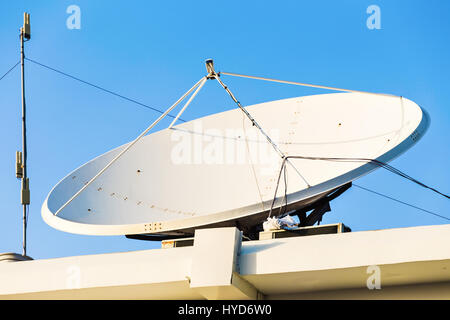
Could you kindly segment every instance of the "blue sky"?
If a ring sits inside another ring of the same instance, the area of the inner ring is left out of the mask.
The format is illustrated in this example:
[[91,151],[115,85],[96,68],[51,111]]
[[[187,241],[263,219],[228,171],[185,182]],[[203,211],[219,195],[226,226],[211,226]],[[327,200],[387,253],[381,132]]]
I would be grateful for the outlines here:
[[[3,1],[0,5],[0,75],[19,60],[19,31],[25,10],[31,14],[32,40],[25,45],[27,57],[160,109],[165,109],[205,73],[204,60],[213,57],[218,70],[369,91],[390,93],[407,97],[425,108],[431,116],[431,127],[420,142],[391,164],[412,176],[446,193],[450,193],[449,154],[450,93],[449,86],[450,62],[449,23],[450,1],[391,0],[324,1],[230,1],[222,2],[200,1]],[[50,189],[70,171],[96,156],[133,139],[157,117],[157,113],[79,83],[27,62],[26,75],[29,144],[28,173],[30,178],[31,198],[28,234],[28,253],[34,259],[157,248],[159,243],[131,240],[121,236],[107,237],[75,235],[58,231],[46,225],[41,218],[40,208]],[[0,162],[0,252],[21,252],[22,227],[19,183],[14,174],[15,151],[21,149],[20,69],[16,68],[0,82],[0,134],[2,138]],[[343,222],[355,231],[449,223],[444,220],[355,188],[331,203],[332,211],[326,215],[323,223]],[[450,201],[381,169],[373,173],[357,181],[358,184],[449,217]],[[284,98],[324,93],[328,91],[226,77],[226,81],[244,105]],[[234,108],[229,98],[217,84],[210,82],[182,117],[187,120]],[[74,4],[81,8],[81,30],[70,30],[66,27],[67,7]],[[366,25],[368,6],[374,4],[381,8],[381,30],[369,30]],[[156,130],[168,125],[171,119],[166,119]]]

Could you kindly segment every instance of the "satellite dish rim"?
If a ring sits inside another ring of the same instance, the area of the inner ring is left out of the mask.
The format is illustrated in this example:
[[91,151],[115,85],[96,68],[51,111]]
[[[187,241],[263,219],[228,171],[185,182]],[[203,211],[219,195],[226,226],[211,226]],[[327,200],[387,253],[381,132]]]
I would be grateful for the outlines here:
[[[69,173],[52,188],[42,205],[41,211],[41,215],[44,221],[49,225],[58,230],[75,234],[92,235],[117,235],[140,234],[155,234],[199,227],[222,222],[231,221],[241,218],[264,213],[260,211],[256,212],[250,212],[244,209],[251,207],[260,207],[262,203],[258,203],[242,208],[238,208],[233,211],[222,212],[189,218],[175,220],[163,221],[165,225],[184,224],[183,227],[164,227],[158,230],[148,229],[153,223],[115,224],[90,224],[73,221],[56,216],[52,213],[48,207],[48,200],[54,189],[58,187],[59,183],[87,164],[103,156],[105,152],[83,164]],[[288,195],[288,198],[295,199],[287,204],[292,205],[296,203],[313,197],[314,196],[300,198],[301,195],[305,195],[309,191],[315,196],[329,192],[345,184],[355,180],[378,168],[371,163],[364,163],[352,170],[342,175],[326,181],[310,188],[301,190]],[[387,152],[380,155],[376,160],[386,162],[390,162],[402,154],[418,141],[411,142],[411,139],[405,138],[403,141]],[[430,124],[430,118],[427,111],[409,99],[403,98],[412,102],[420,109],[422,114],[417,126],[413,131],[420,131],[420,138],[425,134]],[[334,93],[322,95],[339,95],[354,94],[356,93]],[[107,151],[111,152],[117,149],[125,147],[129,142],[118,147]],[[227,217],[217,220],[215,217],[227,214]],[[368,170],[364,170],[366,166],[373,166]],[[278,197],[276,202],[280,202],[282,197]],[[356,171],[362,171],[362,174],[355,174]],[[350,179],[345,179],[346,176],[354,176]],[[318,188],[321,192],[312,192]],[[264,208],[267,208],[267,200],[264,204]],[[281,207],[276,205],[274,211]],[[323,188],[327,183],[329,187]],[[294,98],[289,98],[283,100],[296,99]],[[340,182],[333,184],[338,179]],[[218,115],[214,114],[205,117]],[[186,226],[186,222],[191,223]]]

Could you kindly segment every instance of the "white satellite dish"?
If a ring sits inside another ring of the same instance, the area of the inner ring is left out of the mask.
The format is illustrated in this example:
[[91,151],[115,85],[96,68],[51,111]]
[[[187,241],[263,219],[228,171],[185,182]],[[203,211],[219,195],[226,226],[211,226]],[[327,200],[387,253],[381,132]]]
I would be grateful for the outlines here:
[[[424,110],[410,100],[401,97],[356,92],[327,94],[301,97],[263,103],[243,108],[213,70],[212,61],[207,61],[208,76],[203,78],[134,141],[97,157],[69,174],[53,188],[42,206],[42,218],[54,228],[71,233],[98,235],[149,235],[153,240],[165,237],[193,235],[195,228],[229,226],[237,226],[242,230],[249,232],[266,219],[269,213],[277,215],[283,207],[284,211],[315,209],[324,200],[331,199],[346,190],[352,181],[377,168],[373,161],[326,161],[322,158],[355,159],[372,159],[387,163],[415,144],[428,128],[429,118]],[[174,126],[168,128],[145,136],[148,131],[190,93],[197,88],[178,116],[182,113],[208,79],[217,79],[241,109],[230,110]],[[285,170],[280,172],[280,166],[288,161]]]

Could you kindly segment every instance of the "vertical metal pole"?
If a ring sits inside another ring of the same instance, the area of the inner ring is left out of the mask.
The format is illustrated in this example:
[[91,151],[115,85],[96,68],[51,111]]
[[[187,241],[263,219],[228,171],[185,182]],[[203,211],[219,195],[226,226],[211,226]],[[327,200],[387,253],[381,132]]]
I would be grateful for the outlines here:
[[[23,173],[21,187],[21,191],[23,195],[24,189],[28,189],[27,182],[27,155],[26,132],[26,108],[25,95],[24,60],[24,28],[21,28],[20,36],[21,56],[21,80],[22,102],[22,130],[23,162]],[[26,256],[26,239],[27,217],[27,203],[22,198],[23,212],[23,256]]]

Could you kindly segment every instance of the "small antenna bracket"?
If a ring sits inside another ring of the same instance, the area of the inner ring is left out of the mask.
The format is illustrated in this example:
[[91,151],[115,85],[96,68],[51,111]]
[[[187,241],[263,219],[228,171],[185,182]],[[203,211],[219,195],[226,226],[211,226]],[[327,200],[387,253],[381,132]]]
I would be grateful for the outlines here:
[[22,28],[20,29],[21,33],[26,40],[30,40],[31,36],[30,20],[30,16],[29,14],[25,12],[24,15],[24,23]]

